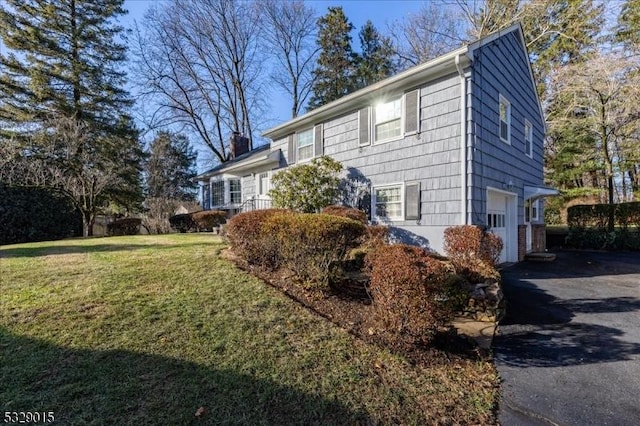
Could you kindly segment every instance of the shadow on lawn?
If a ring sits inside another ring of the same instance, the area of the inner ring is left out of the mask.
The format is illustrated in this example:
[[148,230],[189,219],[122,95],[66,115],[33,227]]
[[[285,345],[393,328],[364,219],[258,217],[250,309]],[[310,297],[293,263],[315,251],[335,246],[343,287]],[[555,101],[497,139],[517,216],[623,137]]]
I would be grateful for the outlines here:
[[[0,360],[0,377],[4,383],[0,390],[0,406],[9,411],[54,411],[57,422],[79,424],[331,424],[368,424],[366,414],[353,412],[337,401],[332,401],[279,384],[273,381],[210,366],[203,366],[167,357],[116,350],[101,351],[68,349],[42,341],[15,335],[0,326]],[[195,414],[200,407],[205,407],[205,412],[199,419]]]
[[20,247],[4,249],[0,249],[0,258],[37,257],[55,255],[80,254],[107,252],[129,251],[145,249],[162,250],[199,246],[210,248],[212,245],[201,242],[192,242],[190,243],[165,245],[163,244],[143,243],[135,244],[88,244],[81,245],[77,244],[65,245],[59,243],[45,246],[29,247]]

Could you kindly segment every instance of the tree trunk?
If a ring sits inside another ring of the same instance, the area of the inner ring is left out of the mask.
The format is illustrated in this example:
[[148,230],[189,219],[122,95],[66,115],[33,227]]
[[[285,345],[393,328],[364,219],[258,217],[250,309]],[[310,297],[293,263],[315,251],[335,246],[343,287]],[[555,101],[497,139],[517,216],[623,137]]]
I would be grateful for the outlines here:
[[91,212],[85,211],[82,212],[83,228],[83,237],[89,237],[93,236],[93,229],[95,222],[95,216],[96,215]]

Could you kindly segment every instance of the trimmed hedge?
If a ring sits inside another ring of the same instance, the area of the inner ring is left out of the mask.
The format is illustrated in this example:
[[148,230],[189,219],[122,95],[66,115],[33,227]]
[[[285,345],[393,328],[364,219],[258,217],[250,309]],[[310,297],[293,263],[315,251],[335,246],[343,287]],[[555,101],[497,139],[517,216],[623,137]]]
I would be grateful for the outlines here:
[[133,218],[130,217],[118,219],[111,223],[107,223],[107,234],[110,236],[137,235],[140,233],[140,229],[142,221],[142,219],[138,218]]
[[567,246],[584,249],[605,249],[640,250],[640,202],[629,202],[631,203],[609,204],[579,205],[573,206],[568,209],[567,216],[569,231],[566,242]]
[[309,285],[325,289],[328,285],[333,266],[339,261],[343,260],[349,250],[359,245],[360,240],[365,232],[365,226],[360,222],[349,218],[325,214],[301,213],[299,214],[279,214],[273,215],[266,221],[263,230],[266,236],[270,236],[273,240],[270,244],[275,243],[275,252],[278,264],[286,267],[291,270],[302,280]]
[[366,225],[368,222],[367,214],[364,211],[349,207],[342,206],[336,205],[332,205],[326,207],[322,209],[321,213],[331,215],[350,218]]
[[173,230],[181,233],[194,232],[197,228],[191,214],[187,213],[185,214],[180,214],[169,217],[169,222]]
[[494,267],[497,263],[503,247],[503,243],[500,237],[478,226],[472,225],[461,225],[446,228],[444,234],[444,249],[447,255],[455,267],[457,272],[467,278],[472,283],[484,282],[488,280],[500,280],[500,276]]
[[192,219],[198,231],[207,230],[211,231],[214,228],[216,228],[225,223],[227,214],[225,211],[215,210],[207,210],[191,213],[190,214]]
[[453,314],[453,308],[449,302],[455,287],[458,295],[468,293],[466,286],[460,282],[451,265],[434,258],[422,248],[408,245],[384,245],[366,255],[366,269],[370,276],[369,288],[372,298],[377,322],[393,344],[428,344],[433,338],[440,327],[446,324]]
[[282,266],[287,267],[308,285],[326,289],[335,263],[344,259],[347,252],[358,245],[365,232],[365,226],[361,223],[348,218],[324,214],[300,213],[279,209],[269,209],[242,213],[232,217],[226,227],[226,236],[234,252],[250,264],[258,265],[270,269],[276,269]]
[[263,210],[257,210],[241,213],[234,216],[229,220],[225,228],[225,235],[235,254],[242,258],[250,264],[258,265],[267,268],[274,269],[278,267],[278,258],[275,245],[273,238],[263,231],[263,226],[270,217],[277,214],[294,214],[287,209],[265,209]]
[[76,236],[82,236],[82,216],[67,198],[56,192],[45,188],[27,187],[10,187],[0,183],[0,245],[61,239]]

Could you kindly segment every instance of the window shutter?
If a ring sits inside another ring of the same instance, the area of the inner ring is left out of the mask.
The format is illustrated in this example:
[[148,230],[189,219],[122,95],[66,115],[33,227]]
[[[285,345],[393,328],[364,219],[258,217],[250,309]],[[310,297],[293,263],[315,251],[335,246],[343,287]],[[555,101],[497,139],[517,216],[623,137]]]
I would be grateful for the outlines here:
[[288,136],[288,164],[290,165],[295,164],[296,160],[296,145],[295,141],[294,134],[292,134]]
[[370,111],[368,106],[359,110],[359,146],[370,145]]
[[419,132],[419,120],[420,116],[419,111],[419,90],[415,90],[405,94],[405,128],[404,130],[405,134],[413,134]]
[[412,184],[407,184],[405,187],[405,220],[416,220],[420,219],[420,183],[414,183]]
[[323,129],[322,124],[321,124],[314,126],[314,145],[315,143],[314,152],[314,156],[321,156],[324,154],[323,149],[324,144],[323,137]]

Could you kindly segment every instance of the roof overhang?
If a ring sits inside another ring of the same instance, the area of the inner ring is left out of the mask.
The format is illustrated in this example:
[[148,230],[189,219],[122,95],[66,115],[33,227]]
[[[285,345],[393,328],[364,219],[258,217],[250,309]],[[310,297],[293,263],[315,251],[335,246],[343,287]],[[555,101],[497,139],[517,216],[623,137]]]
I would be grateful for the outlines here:
[[537,199],[547,197],[560,195],[558,190],[551,188],[546,187],[542,187],[524,186],[524,199],[533,201]]
[[411,68],[403,72],[366,87],[320,107],[303,115],[264,132],[263,136],[275,141],[289,135],[297,129],[306,126],[312,126],[329,118],[334,118],[342,114],[348,113],[369,105],[375,104],[384,99],[385,96],[393,96],[426,82],[456,72],[456,58],[458,58],[459,65],[465,69],[471,62],[468,54],[468,45],[420,65]]
[[279,149],[272,151],[260,152],[250,156],[243,160],[229,164],[201,174],[194,178],[195,181],[206,182],[212,177],[227,174],[236,174],[250,172],[258,168],[261,168],[265,166],[276,165],[280,163],[281,157],[281,150]]

